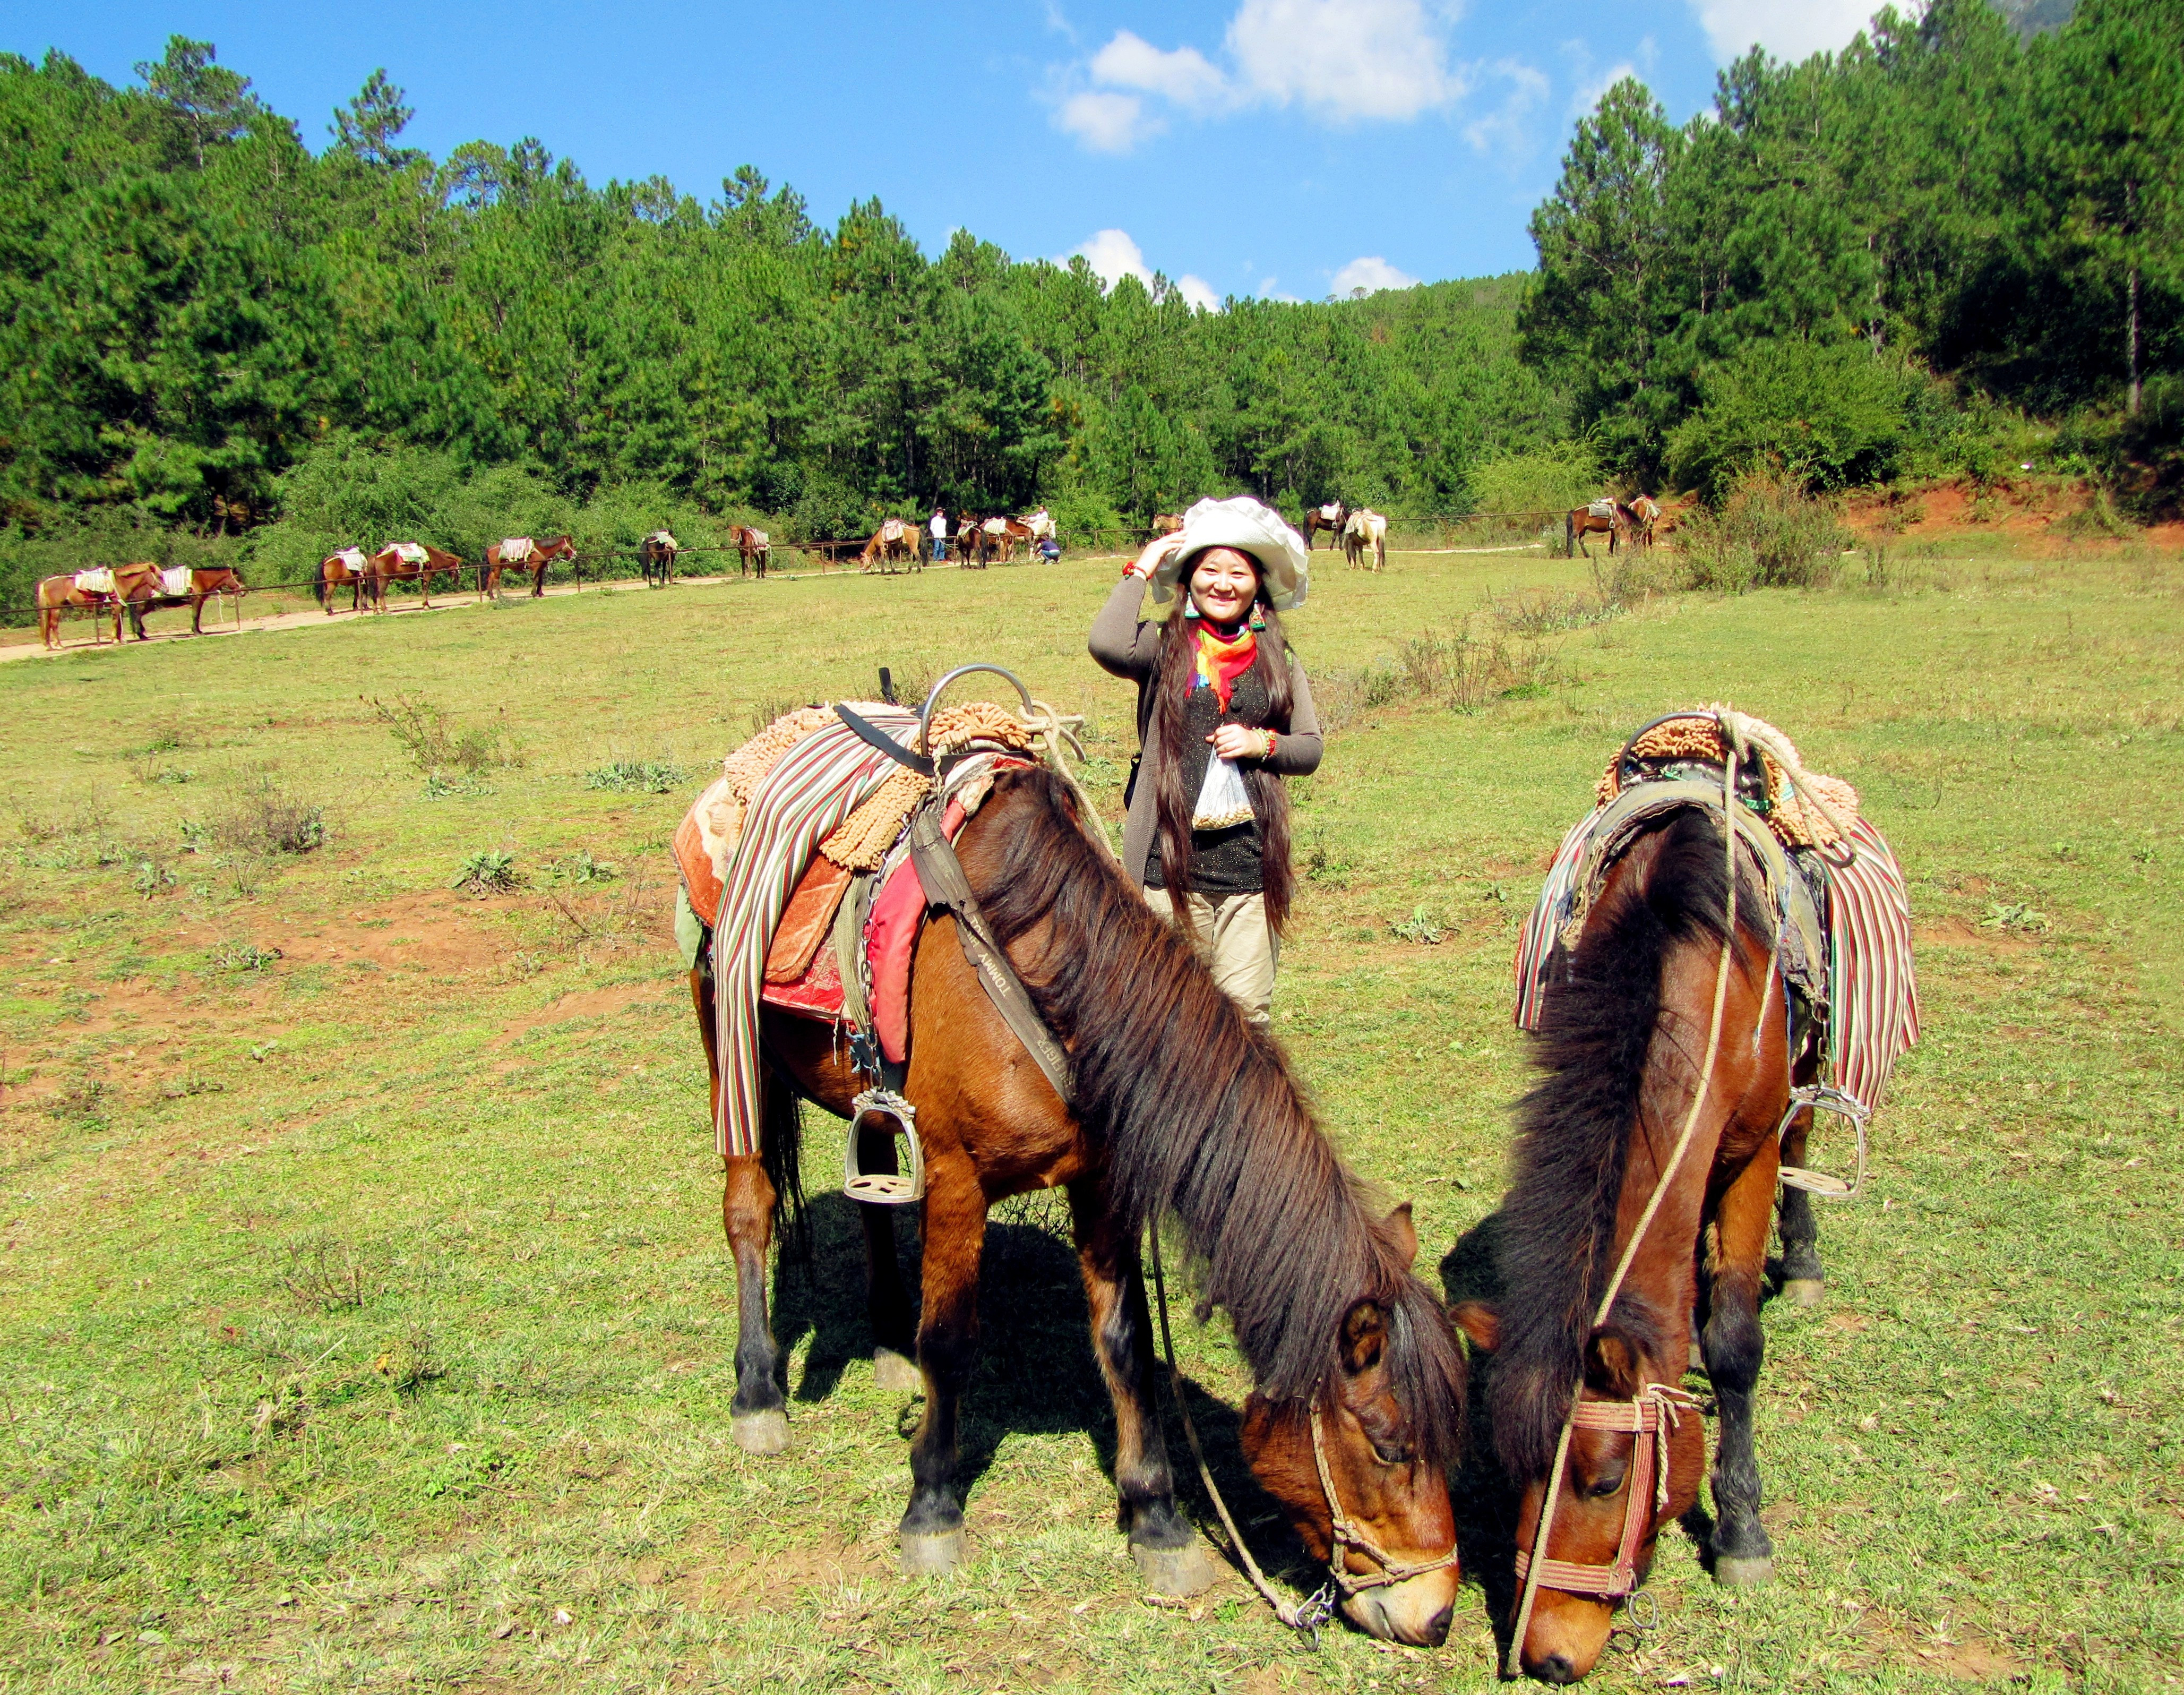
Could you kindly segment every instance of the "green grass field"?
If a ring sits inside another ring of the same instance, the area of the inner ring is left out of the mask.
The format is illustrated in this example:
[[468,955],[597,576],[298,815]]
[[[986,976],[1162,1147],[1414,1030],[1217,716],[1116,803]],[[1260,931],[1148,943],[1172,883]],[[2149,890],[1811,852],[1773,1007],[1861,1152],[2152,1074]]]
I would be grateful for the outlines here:
[[[1113,565],[593,594],[0,666],[10,783],[0,873],[0,1690],[481,1688],[1274,1691],[1488,1687],[1506,1573],[1474,1570],[1446,1648],[1419,1654],[1339,1631],[1303,1654],[1236,1580],[1187,1609],[1148,1605],[1113,1525],[1108,1427],[1056,1201],[1010,1202],[988,1242],[984,1363],[969,1407],[972,1564],[929,1586],[892,1575],[913,1408],[874,1387],[832,1122],[807,1123],[816,1275],[781,1273],[776,1324],[791,1350],[792,1452],[755,1461],[727,1440],[734,1321],[699,1049],[671,949],[668,834],[698,782],[766,709],[983,657],[1090,722],[1093,785],[1118,803],[1131,697],[1084,657],[1084,634]],[[2184,566],[2091,547],[2077,558],[1926,557],[1823,592],[1636,598],[1624,615],[1574,628],[1587,567],[1529,555],[1396,557],[1380,578],[1329,561],[1292,633],[1339,720],[1321,775],[1296,787],[1303,884],[1276,1024],[1353,1165],[1417,1210],[1435,1261],[1496,1205],[1523,1051],[1508,1023],[1510,947],[1549,853],[1624,733],[1669,705],[1726,698],[1787,730],[1812,767],[1851,779],[1911,877],[1927,1035],[1899,1068],[1865,1198],[1823,1210],[1827,1304],[1769,1309],[1758,1430],[1780,1578],[1764,1592],[1716,1592],[1685,1535],[1666,1535],[1652,1586],[1661,1622],[1602,1663],[1600,1687],[2171,1687],[2184,1642],[2180,1129],[2184,837]],[[1401,687],[1403,644],[1462,624],[1498,655],[1463,713]],[[1180,1333],[1226,1475],[1245,1383],[1218,1329]],[[666,793],[587,786],[612,762],[678,768]],[[476,854],[512,856],[513,893],[449,887]],[[408,756],[375,700],[438,744],[437,779]]]

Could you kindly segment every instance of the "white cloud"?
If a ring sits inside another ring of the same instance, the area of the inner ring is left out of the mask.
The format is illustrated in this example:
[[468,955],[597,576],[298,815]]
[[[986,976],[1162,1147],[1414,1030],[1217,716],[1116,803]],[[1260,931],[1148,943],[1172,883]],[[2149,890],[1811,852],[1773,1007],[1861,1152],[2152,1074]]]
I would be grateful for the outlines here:
[[1464,137],[1475,150],[1483,153],[1499,153],[1513,158],[1529,153],[1538,137],[1532,116],[1546,101],[1551,86],[1547,77],[1534,67],[1518,61],[1504,59],[1491,66],[1491,75],[1507,83],[1507,91],[1499,106],[1466,125]]
[[1189,304],[1198,309],[1211,312],[1217,312],[1221,306],[1221,299],[1211,285],[1194,274],[1186,273],[1178,279],[1176,284],[1177,290]]
[[1371,118],[1401,120],[1455,101],[1467,91],[1464,79],[1447,68],[1446,44],[1429,25],[1419,0],[1244,0],[1227,31],[1226,42],[1238,64],[1241,81],[1260,97],[1284,105],[1294,101],[1338,121]]
[[[1117,227],[1098,231],[1056,262],[1067,265],[1067,259],[1081,254],[1106,288],[1111,288],[1124,276],[1134,276],[1150,290],[1155,283],[1155,273],[1146,263],[1141,248],[1128,232]],[[1173,287],[1195,309],[1209,311],[1220,310],[1221,298],[1211,285],[1195,275],[1185,273]]]
[[1225,102],[1230,94],[1227,78],[1195,47],[1184,47],[1166,51],[1156,47],[1129,31],[1120,31],[1090,61],[1089,70],[1094,81],[1106,86],[1157,93],[1179,104]]
[[1334,274],[1329,292],[1337,298],[1348,298],[1357,294],[1417,287],[1420,280],[1402,271],[1378,255],[1356,258]]
[[1054,122],[1095,152],[1127,153],[1136,142],[1166,127],[1162,120],[1145,118],[1143,101],[1135,95],[1087,90],[1071,96],[1057,110]]
[[1609,89],[1625,78],[1641,78],[1636,67],[1628,60],[1616,64],[1601,75],[1580,86],[1573,97],[1568,114],[1572,119],[1590,116]]
[[1795,63],[1816,52],[1841,50],[1866,25],[1878,8],[1874,0],[1691,0],[1691,4],[1708,36],[1718,60],[1725,63],[1742,54],[1756,42],[1777,56]]
[[1128,30],[1120,30],[1076,72],[1090,86],[1070,96],[1056,111],[1056,124],[1096,151],[1123,152],[1162,125],[1145,114],[1149,97],[1204,114],[1256,105],[1299,106],[1323,120],[1341,123],[1367,120],[1403,121],[1454,104],[1469,91],[1469,77],[1450,64],[1447,45],[1421,0],[1241,0],[1224,33],[1228,70],[1191,45],[1162,49]]
[[1105,286],[1110,288],[1124,276],[1133,276],[1150,288],[1154,278],[1139,245],[1123,229],[1110,228],[1098,231],[1071,250],[1070,257],[1082,254]]

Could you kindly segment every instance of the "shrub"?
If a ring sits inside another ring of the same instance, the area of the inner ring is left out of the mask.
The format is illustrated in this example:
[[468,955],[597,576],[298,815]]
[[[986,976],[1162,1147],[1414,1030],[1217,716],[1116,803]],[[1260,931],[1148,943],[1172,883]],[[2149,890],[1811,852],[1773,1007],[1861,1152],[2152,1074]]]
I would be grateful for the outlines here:
[[666,794],[684,786],[694,776],[678,765],[665,761],[617,760],[587,772],[584,783],[588,789],[613,792]]
[[1750,476],[1738,485],[1719,512],[1698,511],[1679,526],[1680,547],[1686,586],[1735,594],[1756,587],[1817,587],[1831,580],[1836,559],[1853,540],[1831,504],[1810,497],[1793,483],[1781,479]]
[[266,773],[203,828],[201,835],[229,850],[270,856],[281,854],[301,856],[324,846],[327,833],[323,806],[289,793],[271,773]]
[[519,886],[522,878],[515,868],[513,852],[482,849],[466,856],[450,887],[482,895],[510,892]]
[[1697,489],[1711,505],[1722,501],[1741,477],[1764,467],[1804,489],[1830,489],[1887,479],[1899,471],[1910,439],[1909,409],[1914,393],[1926,379],[1899,363],[1875,355],[1863,342],[1828,344],[1786,338],[1749,342],[1698,376],[1701,406],[1671,432],[1667,441],[1666,468],[1678,485]]
[[474,774],[493,767],[518,767],[524,762],[522,751],[504,728],[455,727],[437,705],[424,698],[397,694],[391,704],[374,698],[370,705],[418,769],[428,777],[454,770]]
[[1574,441],[1528,453],[1494,453],[1476,462],[1468,471],[1474,510],[1489,513],[1564,512],[1583,504],[1598,492],[1602,474],[1597,458],[1590,443]]

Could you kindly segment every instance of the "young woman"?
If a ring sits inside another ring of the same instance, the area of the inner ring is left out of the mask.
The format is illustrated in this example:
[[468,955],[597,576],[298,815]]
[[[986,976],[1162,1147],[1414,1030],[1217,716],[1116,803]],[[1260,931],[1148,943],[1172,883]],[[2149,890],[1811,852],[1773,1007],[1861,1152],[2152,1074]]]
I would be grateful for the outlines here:
[[[1273,510],[1247,497],[1193,506],[1181,532],[1157,538],[1135,560],[1091,627],[1089,652],[1105,670],[1139,683],[1137,722],[1142,750],[1130,781],[1123,850],[1124,867],[1144,884],[1148,901],[1190,933],[1223,988],[1257,1024],[1268,1022],[1282,931],[1293,890],[1287,800],[1280,778],[1315,770],[1323,746],[1304,669],[1284,640],[1278,615],[1304,602],[1309,561],[1301,538]],[[1181,584],[1181,601],[1162,622],[1139,621],[1149,586],[1156,605],[1174,599]]]

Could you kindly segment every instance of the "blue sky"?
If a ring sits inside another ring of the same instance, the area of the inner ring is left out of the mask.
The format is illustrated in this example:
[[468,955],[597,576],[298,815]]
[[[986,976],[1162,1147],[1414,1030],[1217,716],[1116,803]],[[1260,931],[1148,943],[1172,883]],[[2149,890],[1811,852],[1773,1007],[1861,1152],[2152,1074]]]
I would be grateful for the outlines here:
[[268,5],[206,0],[15,0],[0,22],[0,47],[36,59],[54,46],[117,83],[177,32],[208,41],[319,147],[330,112],[380,65],[406,91],[417,114],[405,138],[439,156],[463,141],[536,136],[596,182],[660,175],[705,199],[742,163],[802,191],[822,222],[874,194],[933,252],[960,226],[1024,259],[1086,250],[1106,275],[1141,266],[1185,279],[1195,298],[1260,293],[1316,298],[1339,288],[1496,273],[1530,263],[1526,217],[1552,182],[1572,120],[1619,70],[1636,70],[1680,119],[1708,101],[1717,66],[1755,40],[1790,58],[1849,41],[1870,0],[1015,0],[732,4],[665,0],[617,7],[555,0]]

